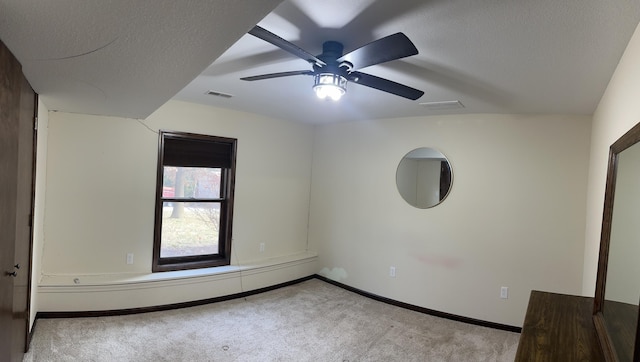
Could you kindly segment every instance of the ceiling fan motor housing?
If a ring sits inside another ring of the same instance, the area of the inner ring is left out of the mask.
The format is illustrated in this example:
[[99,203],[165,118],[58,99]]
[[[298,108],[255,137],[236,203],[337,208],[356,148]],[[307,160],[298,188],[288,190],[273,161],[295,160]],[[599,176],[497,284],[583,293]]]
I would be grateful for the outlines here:
[[342,56],[344,48],[342,44],[338,42],[334,41],[327,41],[323,43],[323,53],[317,57],[326,62],[331,61],[335,62],[338,58]]
[[317,56],[319,59],[326,63],[326,65],[322,65],[314,64],[313,67],[316,74],[321,72],[328,73],[332,73],[337,75],[346,76],[352,71],[353,67],[351,63],[346,61],[338,62],[337,59],[343,56],[344,47],[342,43],[335,41],[327,41],[323,43],[323,53]]

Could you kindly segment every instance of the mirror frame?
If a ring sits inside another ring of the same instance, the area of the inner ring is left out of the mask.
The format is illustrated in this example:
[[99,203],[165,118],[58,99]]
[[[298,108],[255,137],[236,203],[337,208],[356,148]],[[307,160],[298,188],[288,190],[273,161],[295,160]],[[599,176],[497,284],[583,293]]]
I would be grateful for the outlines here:
[[[614,202],[616,178],[617,174],[618,158],[620,153],[640,141],[640,123],[638,123],[611,145],[609,152],[609,156],[605,191],[605,195],[600,245],[598,267],[594,303],[593,320],[603,353],[607,361],[618,361],[618,359],[611,338],[608,334],[604,322],[604,317],[602,310],[604,303],[607,271]],[[640,319],[636,326],[636,331],[635,340],[633,348],[633,361],[640,362]]]

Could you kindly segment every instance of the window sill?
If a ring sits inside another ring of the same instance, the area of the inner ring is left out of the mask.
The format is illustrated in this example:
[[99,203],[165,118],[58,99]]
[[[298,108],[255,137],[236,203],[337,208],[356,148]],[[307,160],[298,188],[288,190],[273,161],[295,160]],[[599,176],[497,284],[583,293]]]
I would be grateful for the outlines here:
[[294,265],[312,262],[317,259],[317,252],[309,251],[295,254],[247,263],[243,265],[233,265],[208,268],[162,272],[156,273],[133,273],[78,275],[43,275],[38,285],[38,291],[42,293],[53,292],[53,293],[66,292],[120,290],[137,289],[148,287],[179,285],[242,277],[266,272],[277,269],[290,267]]

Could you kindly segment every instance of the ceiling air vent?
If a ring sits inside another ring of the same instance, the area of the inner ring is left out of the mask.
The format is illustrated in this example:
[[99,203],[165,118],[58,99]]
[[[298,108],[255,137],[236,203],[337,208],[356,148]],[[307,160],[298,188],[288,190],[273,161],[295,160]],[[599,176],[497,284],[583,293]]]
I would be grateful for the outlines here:
[[232,96],[232,95],[225,93],[215,91],[211,90],[210,90],[205,93],[205,94],[209,95],[214,96],[225,98],[231,98]]
[[430,110],[446,110],[464,108],[464,106],[461,102],[456,100],[457,101],[444,101],[432,102],[420,103],[420,105]]

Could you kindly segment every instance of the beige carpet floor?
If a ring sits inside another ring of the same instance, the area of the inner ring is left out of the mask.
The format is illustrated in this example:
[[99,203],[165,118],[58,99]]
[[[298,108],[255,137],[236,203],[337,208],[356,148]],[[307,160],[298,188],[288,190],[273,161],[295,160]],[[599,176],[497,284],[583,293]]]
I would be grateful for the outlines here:
[[124,316],[62,319],[38,319],[30,349],[23,359],[27,362],[56,361],[223,361],[331,361],[344,362],[369,361],[514,361],[519,334],[457,322],[403,309],[369,299],[320,280],[313,279],[298,284],[240,299],[181,309]]

